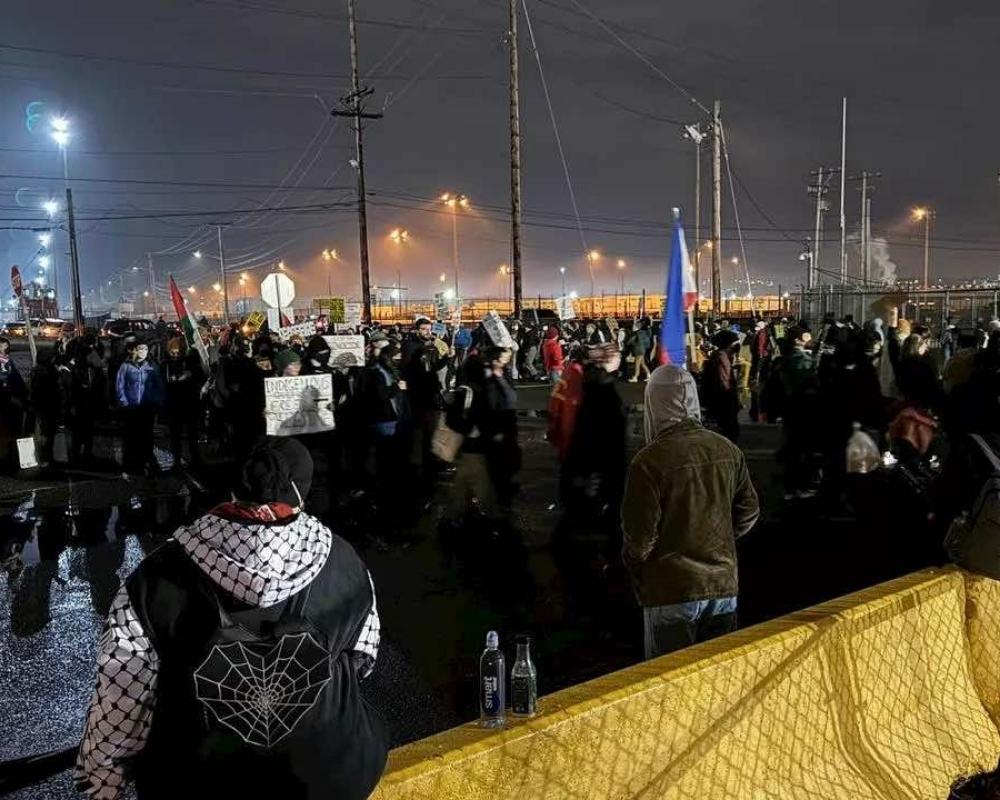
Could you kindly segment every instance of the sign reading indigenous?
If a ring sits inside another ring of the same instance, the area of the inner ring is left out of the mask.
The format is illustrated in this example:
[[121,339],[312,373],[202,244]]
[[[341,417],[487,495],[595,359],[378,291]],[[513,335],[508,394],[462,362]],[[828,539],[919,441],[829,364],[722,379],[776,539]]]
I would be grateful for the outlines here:
[[331,367],[338,368],[363,367],[365,363],[365,346],[364,337],[360,335],[335,335],[323,337],[331,350],[329,362]]
[[329,431],[333,430],[335,426],[332,408],[333,396],[332,376],[326,373],[306,376],[265,378],[265,403],[266,431],[268,435],[289,436]]
[[257,333],[266,321],[265,315],[259,311],[254,311],[246,318],[245,327],[248,333]]

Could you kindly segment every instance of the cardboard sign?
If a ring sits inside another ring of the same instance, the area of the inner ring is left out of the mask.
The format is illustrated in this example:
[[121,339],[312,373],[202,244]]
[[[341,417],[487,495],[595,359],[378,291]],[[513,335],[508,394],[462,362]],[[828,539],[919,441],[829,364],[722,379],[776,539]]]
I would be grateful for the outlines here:
[[280,328],[278,334],[281,341],[286,342],[292,337],[297,335],[306,341],[316,334],[316,326],[314,320]]
[[441,322],[437,322],[432,324],[432,331],[435,336],[440,338],[444,338],[447,334],[447,325]]
[[565,296],[555,299],[556,310],[560,320],[568,320],[576,318],[575,299],[570,296]]
[[247,318],[245,325],[247,332],[251,334],[258,332],[265,322],[266,318],[264,314],[259,311],[253,311]]
[[345,304],[345,317],[344,324],[349,327],[356,328],[362,324],[362,303],[358,302],[349,302]]
[[314,306],[323,309],[327,309],[329,323],[342,324],[346,322],[345,301],[344,297],[330,297],[328,298],[314,298]]
[[17,439],[17,446],[20,468],[25,469],[37,467],[38,465],[34,438],[30,437]]
[[332,376],[328,374],[306,376],[265,378],[265,405],[266,431],[268,435],[289,436],[330,431],[334,429]]
[[323,336],[331,350],[329,365],[335,368],[363,367],[366,362],[364,337],[360,335]]
[[503,348],[513,348],[515,344],[513,339],[502,319],[496,311],[490,311],[482,321],[483,326],[494,345]]

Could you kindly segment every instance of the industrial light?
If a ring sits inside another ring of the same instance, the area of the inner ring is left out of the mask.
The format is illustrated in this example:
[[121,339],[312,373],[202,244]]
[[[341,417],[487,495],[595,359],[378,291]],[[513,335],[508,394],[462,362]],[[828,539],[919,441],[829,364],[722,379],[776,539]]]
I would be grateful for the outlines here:
[[51,199],[43,202],[42,207],[45,212],[51,217],[55,215],[59,211],[60,207],[58,202]]
[[197,250],[193,252],[193,257],[197,259],[201,259],[202,257],[202,252],[199,250]]

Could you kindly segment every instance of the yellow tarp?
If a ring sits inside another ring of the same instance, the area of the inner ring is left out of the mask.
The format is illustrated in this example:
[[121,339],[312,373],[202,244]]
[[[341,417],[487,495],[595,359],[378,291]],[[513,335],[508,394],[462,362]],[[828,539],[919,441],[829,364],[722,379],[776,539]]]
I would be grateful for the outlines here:
[[1000,737],[992,720],[1000,711],[1000,584],[971,580],[968,600],[970,641],[966,635],[966,586],[958,570],[926,571],[574,687],[542,699],[540,716],[496,733],[468,725],[395,750],[375,797],[381,800],[493,800],[541,798],[686,798],[708,800],[727,798],[871,798],[879,800],[945,798],[955,777],[995,766],[1000,752]]

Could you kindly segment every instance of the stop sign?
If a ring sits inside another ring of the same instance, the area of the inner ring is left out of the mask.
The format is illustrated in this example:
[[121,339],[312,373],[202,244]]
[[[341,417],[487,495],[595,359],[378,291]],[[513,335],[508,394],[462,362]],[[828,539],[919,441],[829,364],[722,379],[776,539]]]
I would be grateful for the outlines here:
[[295,296],[295,284],[286,274],[279,272],[275,272],[266,276],[261,283],[261,299],[271,308],[286,307],[290,305]]
[[15,295],[19,298],[21,297],[23,288],[21,276],[17,265],[13,265],[11,269],[11,284]]

